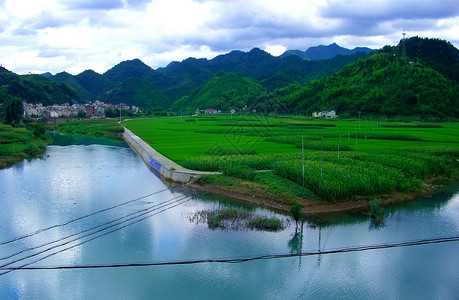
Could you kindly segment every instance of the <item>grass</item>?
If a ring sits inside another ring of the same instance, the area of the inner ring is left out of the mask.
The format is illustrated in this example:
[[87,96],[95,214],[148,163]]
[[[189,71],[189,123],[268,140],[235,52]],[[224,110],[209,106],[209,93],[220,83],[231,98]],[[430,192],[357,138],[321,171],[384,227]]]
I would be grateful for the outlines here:
[[260,216],[243,209],[231,208],[220,208],[222,209],[210,210],[203,210],[190,214],[189,217],[190,222],[203,223],[207,224],[208,228],[213,230],[218,229],[231,229],[235,230],[244,229],[252,229],[266,231],[278,231],[283,230],[286,226],[286,222],[276,217]]
[[80,135],[88,135],[96,137],[100,137],[119,138],[122,133],[123,133],[124,129],[118,124],[117,119],[91,119],[89,120],[85,120],[69,122],[65,122],[60,124],[55,127],[55,130],[65,134],[73,136]]
[[36,136],[33,131],[26,128],[16,128],[9,125],[0,124],[0,168],[7,167],[23,159],[35,157],[43,153],[49,141],[46,135],[42,135]]
[[[192,118],[195,122],[187,122],[180,118],[162,118],[126,121],[125,125],[164,155],[188,168],[206,171],[219,171],[229,176],[259,183],[272,193],[273,197],[279,197],[285,199],[310,199],[317,198],[330,201],[341,201],[360,196],[368,197],[399,192],[405,193],[418,192],[429,178],[436,177],[452,180],[459,179],[459,124],[453,123],[432,124],[426,123],[398,123],[374,121],[342,120],[311,120],[304,118],[268,118],[253,116],[221,116],[209,118],[203,116]],[[228,181],[220,180],[217,175],[203,180],[212,180],[213,184],[228,185]],[[301,141],[304,137],[305,159],[305,173],[303,178]]]

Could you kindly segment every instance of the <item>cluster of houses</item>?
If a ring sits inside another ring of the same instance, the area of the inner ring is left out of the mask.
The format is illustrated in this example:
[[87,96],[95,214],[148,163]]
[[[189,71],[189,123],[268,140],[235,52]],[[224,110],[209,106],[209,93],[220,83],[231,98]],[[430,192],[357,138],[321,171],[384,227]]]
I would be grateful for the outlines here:
[[324,111],[316,111],[312,113],[312,118],[337,118],[337,116],[336,111],[332,110],[328,111],[328,110]]
[[[327,110],[323,111],[316,111],[312,112],[312,118],[333,118],[331,119],[337,118],[337,116],[336,111],[332,110]],[[203,111],[199,109],[196,110],[196,114],[202,113],[209,114],[214,114],[221,113],[221,110],[219,110],[212,108],[208,108]],[[237,110],[233,109],[231,110],[231,114],[234,114],[236,111]],[[246,108],[247,107],[242,108],[245,110]],[[256,111],[254,110],[253,112],[255,113]]]
[[105,118],[105,111],[109,109],[121,109],[130,110],[135,113],[140,112],[139,108],[135,106],[130,107],[123,103],[117,105],[107,104],[101,101],[96,101],[93,103],[91,102],[87,104],[76,104],[70,105],[69,103],[61,104],[55,104],[51,106],[43,106],[42,104],[38,104],[26,103],[24,100],[23,105],[24,110],[23,114],[25,118],[39,118],[43,117],[60,118],[76,117],[80,111],[85,112],[86,117],[93,118]]

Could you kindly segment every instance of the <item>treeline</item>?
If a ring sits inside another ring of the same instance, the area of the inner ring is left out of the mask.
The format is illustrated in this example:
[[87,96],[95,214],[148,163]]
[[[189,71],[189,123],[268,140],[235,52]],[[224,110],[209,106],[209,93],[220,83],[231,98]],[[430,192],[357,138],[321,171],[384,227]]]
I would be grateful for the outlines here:
[[362,114],[394,116],[400,115],[405,116],[412,116],[417,115],[425,117],[459,117],[459,102],[458,83],[446,77],[437,71],[419,62],[406,61],[399,56],[380,51],[345,68],[336,74],[318,81],[313,81],[307,86],[282,98],[286,105],[307,113],[318,110],[333,109],[339,113],[355,116]]
[[56,82],[39,75],[18,75],[9,71],[2,67],[0,67],[0,103],[13,100],[14,99],[31,103],[41,103],[44,105],[81,102],[82,100],[76,91],[66,84]]

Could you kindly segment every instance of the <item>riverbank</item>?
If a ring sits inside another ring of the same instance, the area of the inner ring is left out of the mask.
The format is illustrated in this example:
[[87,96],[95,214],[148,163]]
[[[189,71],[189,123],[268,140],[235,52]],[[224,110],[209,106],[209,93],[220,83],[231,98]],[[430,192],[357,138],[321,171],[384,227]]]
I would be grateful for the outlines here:
[[0,169],[6,168],[12,166],[12,165],[25,159],[29,159],[39,157],[45,152],[45,147],[50,143],[50,139],[45,135],[46,129],[42,126],[33,126],[29,129],[22,127],[13,127],[10,125],[0,124]]
[[[400,203],[423,197],[430,197],[435,193],[439,191],[446,186],[458,181],[459,179],[447,179],[435,177],[424,182],[420,191],[408,193],[400,193],[386,194],[370,196],[355,196],[355,198],[346,201],[332,202],[322,200],[298,199],[303,205],[302,213],[306,215],[320,215],[332,213],[366,211],[369,207],[369,201],[376,198],[381,200],[383,206]],[[290,205],[290,200],[283,197],[275,196],[271,193],[262,185],[248,181],[239,181],[234,184],[229,185],[225,184],[207,184],[198,180],[187,184],[187,187],[203,192],[233,199],[239,201],[246,202],[285,213],[289,213]]]

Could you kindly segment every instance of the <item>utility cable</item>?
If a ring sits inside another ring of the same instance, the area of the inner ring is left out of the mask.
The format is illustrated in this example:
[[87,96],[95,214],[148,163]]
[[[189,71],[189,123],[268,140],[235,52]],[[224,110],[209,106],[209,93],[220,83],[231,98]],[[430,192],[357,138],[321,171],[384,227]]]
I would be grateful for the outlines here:
[[[147,211],[137,216],[129,218],[126,220],[109,225],[99,229],[98,230],[76,238],[70,240],[53,246],[40,251],[21,258],[19,258],[13,261],[11,261],[2,265],[0,265],[0,268],[3,268],[12,264],[28,259],[47,252],[54,249],[67,245],[71,243],[96,234],[101,232],[119,225],[121,225],[140,217],[150,214],[153,211]],[[170,205],[170,203],[154,209],[157,210],[166,207]],[[176,202],[182,201],[182,200],[186,198],[186,196],[182,196],[182,199],[177,200]],[[123,226],[119,229],[124,228]]]
[[26,234],[23,235],[12,239],[0,242],[0,246],[14,242],[25,238],[30,237],[49,230],[52,229],[65,226],[72,223],[104,212],[123,206],[131,203],[137,201],[147,198],[156,194],[158,194],[167,190],[171,190],[169,188],[165,188],[165,189],[160,190],[138,198],[121,203],[104,209],[94,212],[90,214],[84,215],[74,219],[66,221],[66,222],[54,225],[46,228],[40,229],[34,232]]
[[138,214],[142,212],[147,212],[157,208],[159,206],[161,206],[171,202],[183,196],[177,196],[173,198],[158,204],[156,204],[146,208],[138,210],[118,218],[104,223],[90,228],[88,229],[77,232],[59,239],[36,246],[24,249],[9,255],[0,258],[0,261],[12,258],[13,257],[22,253],[38,249],[64,240],[70,238],[99,228],[118,221],[125,219],[130,216]]
[[[102,234],[96,236],[84,241],[66,248],[47,255],[41,258],[30,263],[26,264],[22,266],[27,266],[31,264],[35,263],[49,257],[68,250],[94,240],[127,227],[135,224],[143,220],[147,219],[160,213],[175,207],[191,200],[187,196],[183,196],[182,199],[177,200],[175,205],[170,206],[170,204],[164,205],[163,207],[155,208],[158,209],[165,208],[160,211],[152,214],[152,211],[149,211],[138,216],[130,218],[124,221],[116,223],[98,230],[94,232],[68,241],[48,248],[36,253],[27,256],[13,261],[0,266],[0,269],[6,267],[10,265],[36,256],[45,253],[49,251],[66,245],[101,232],[111,228],[125,223],[129,221],[133,221],[132,222]],[[0,276],[10,272],[11,271],[0,273]],[[135,220],[135,219],[143,216],[142,218]]]
[[[455,236],[451,237],[447,237],[431,239],[425,239],[412,241],[392,243],[362,246],[342,248],[338,249],[312,252],[307,252],[292,254],[275,254],[256,256],[244,258],[211,259],[190,260],[158,262],[140,263],[113,264],[105,265],[99,265],[95,264],[91,265],[80,265],[68,266],[64,265],[58,266],[41,266],[29,267],[25,266],[19,267],[0,268],[0,270],[9,270],[6,272],[10,272],[14,270],[51,270],[74,269],[90,269],[113,268],[136,267],[158,266],[173,265],[188,265],[206,263],[240,263],[259,260],[267,260],[283,258],[306,256],[321,255],[342,253],[357,252],[372,250],[421,245],[434,244],[459,241],[459,236]],[[7,274],[5,273],[0,274],[0,275]]]

